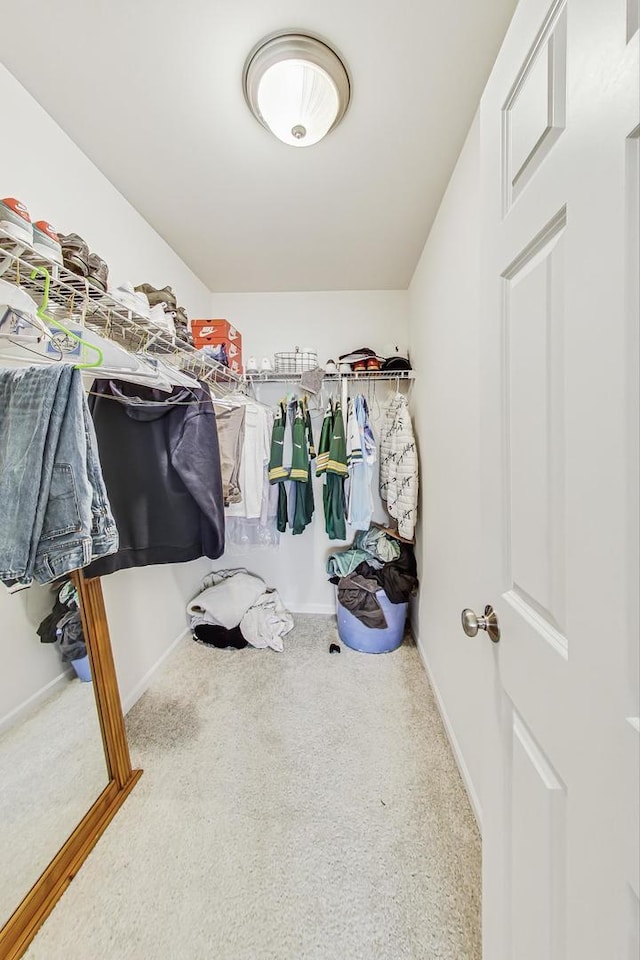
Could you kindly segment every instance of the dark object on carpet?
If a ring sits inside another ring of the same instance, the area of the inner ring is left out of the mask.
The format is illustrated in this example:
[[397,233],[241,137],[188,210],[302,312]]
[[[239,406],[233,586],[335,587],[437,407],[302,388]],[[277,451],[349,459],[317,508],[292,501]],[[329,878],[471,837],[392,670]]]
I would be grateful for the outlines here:
[[336,643],[331,643],[329,649],[330,654],[337,653],[341,653],[341,649],[339,645]]
[[195,640],[205,645],[221,649],[242,649],[247,646],[247,641],[243,636],[238,625],[231,630],[219,625],[201,624],[195,627],[193,635]]

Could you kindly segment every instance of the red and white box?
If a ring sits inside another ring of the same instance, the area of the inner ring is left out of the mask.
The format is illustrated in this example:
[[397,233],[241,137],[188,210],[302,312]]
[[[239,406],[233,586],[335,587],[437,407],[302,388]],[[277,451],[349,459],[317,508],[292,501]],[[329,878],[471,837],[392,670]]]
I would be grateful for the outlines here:
[[209,345],[214,346],[225,345],[230,370],[238,374],[243,372],[242,353],[242,336],[236,328],[225,319],[218,319],[204,320],[191,320],[191,328],[194,344],[197,348]]

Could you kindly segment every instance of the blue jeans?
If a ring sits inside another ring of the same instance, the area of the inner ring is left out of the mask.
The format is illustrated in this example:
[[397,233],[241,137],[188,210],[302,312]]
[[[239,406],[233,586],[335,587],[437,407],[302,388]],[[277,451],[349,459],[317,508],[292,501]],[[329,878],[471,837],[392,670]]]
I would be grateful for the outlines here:
[[53,364],[49,366],[0,370],[0,578],[8,587],[27,586],[33,582],[47,583],[118,549],[118,536],[102,477],[93,425],[82,386],[80,371],[67,364]]

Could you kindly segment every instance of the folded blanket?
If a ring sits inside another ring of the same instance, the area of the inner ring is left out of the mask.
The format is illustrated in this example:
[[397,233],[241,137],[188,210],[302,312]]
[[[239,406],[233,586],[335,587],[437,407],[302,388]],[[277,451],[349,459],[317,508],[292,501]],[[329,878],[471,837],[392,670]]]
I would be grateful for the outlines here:
[[217,571],[209,577],[219,581],[205,589],[187,605],[187,612],[191,619],[191,627],[205,623],[222,625],[228,629],[238,626],[249,609],[265,591],[266,585],[262,579],[243,570],[237,571]]

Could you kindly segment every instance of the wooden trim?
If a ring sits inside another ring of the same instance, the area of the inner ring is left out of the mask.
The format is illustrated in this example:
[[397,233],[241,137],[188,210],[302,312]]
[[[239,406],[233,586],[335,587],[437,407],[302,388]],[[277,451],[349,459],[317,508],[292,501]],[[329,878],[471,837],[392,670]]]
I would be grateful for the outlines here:
[[35,884],[6,924],[0,931],[0,957],[4,960],[18,960],[30,944],[38,930],[68,886],[108,825],[122,805],[143,772],[139,770],[133,772],[127,785],[122,789],[112,780]]
[[100,578],[86,579],[81,570],[73,575],[81,602],[81,613],[85,637],[91,638],[88,647],[95,693],[109,773],[121,788],[129,782],[132,770],[117,679],[115,669],[101,583]]
[[124,802],[142,774],[141,770],[132,770],[100,579],[86,580],[80,570],[72,575],[79,595],[82,621],[92,673],[93,684],[110,782],[0,931],[0,960],[19,960],[33,939],[38,930],[68,886],[108,825]]

